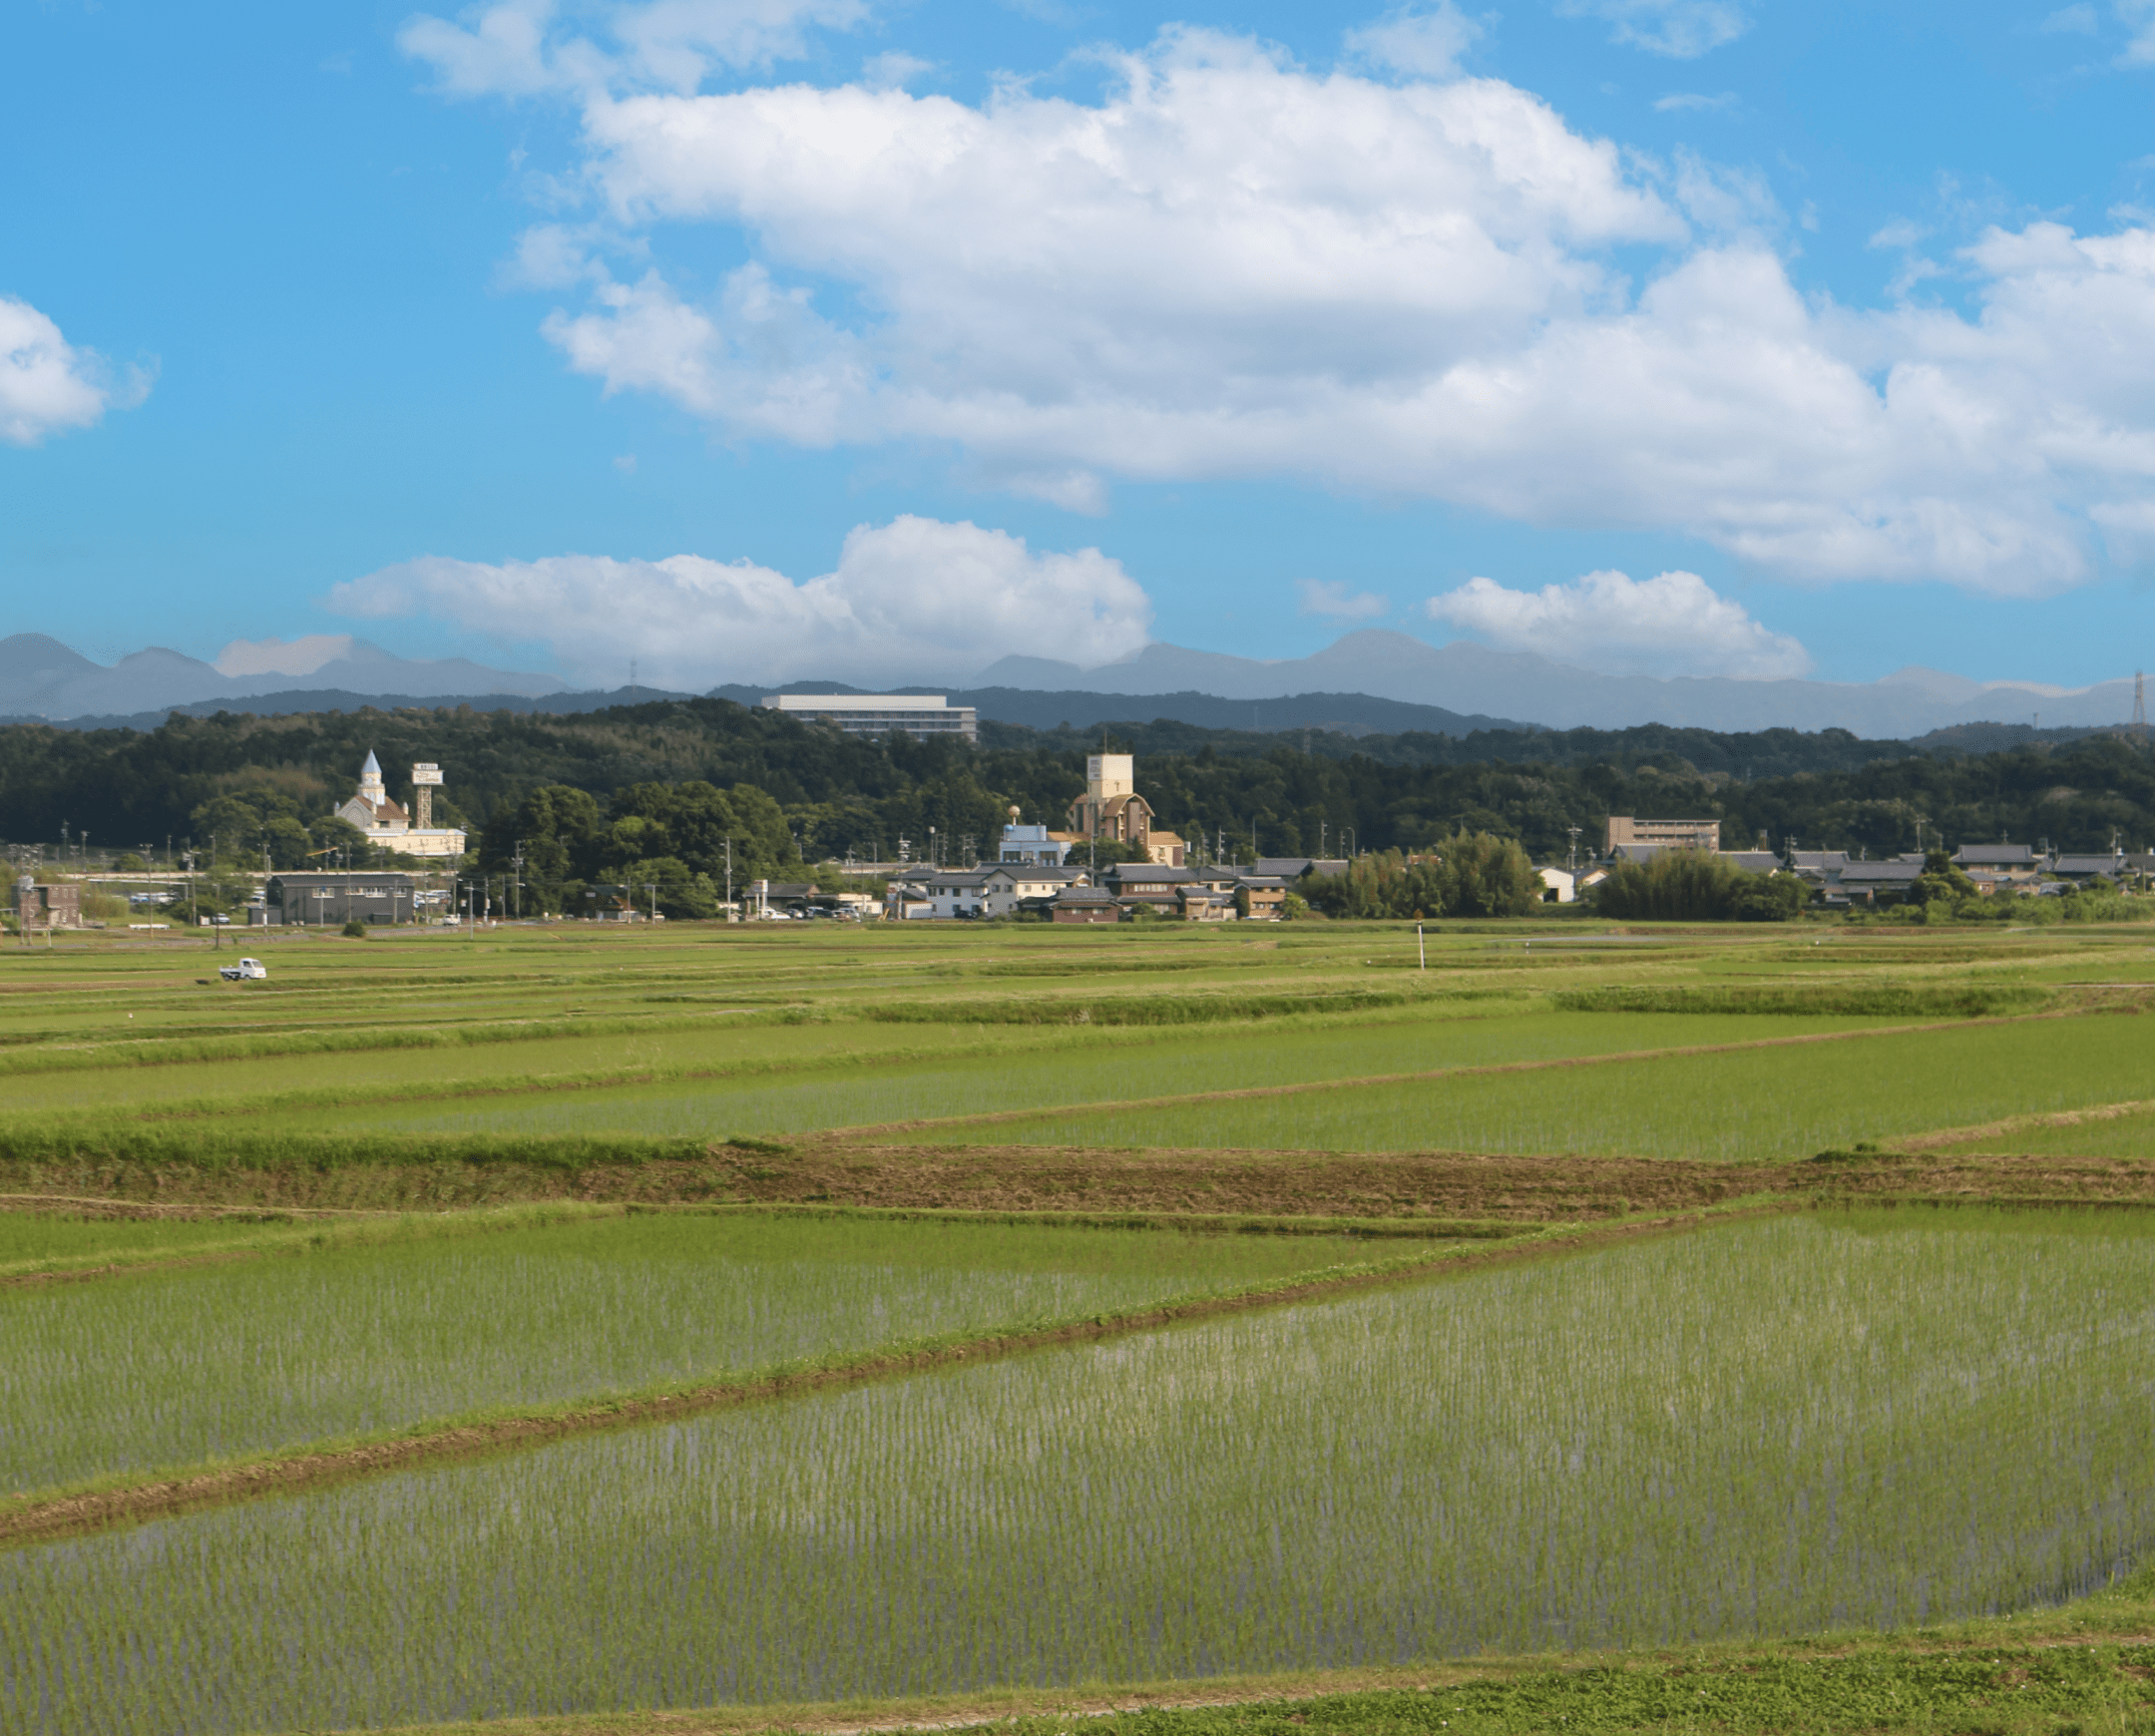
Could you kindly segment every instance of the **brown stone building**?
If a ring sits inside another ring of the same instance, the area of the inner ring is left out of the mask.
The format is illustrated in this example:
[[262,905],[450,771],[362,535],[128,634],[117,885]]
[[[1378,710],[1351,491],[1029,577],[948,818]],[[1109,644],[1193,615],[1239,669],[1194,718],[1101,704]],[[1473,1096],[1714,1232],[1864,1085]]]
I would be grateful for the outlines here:
[[25,875],[17,880],[13,902],[18,921],[25,930],[38,930],[82,927],[80,883],[38,884]]
[[1140,846],[1154,864],[1178,868],[1184,866],[1186,846],[1178,834],[1154,828],[1150,804],[1133,790],[1134,756],[1102,753],[1088,756],[1086,790],[1069,807],[1068,833],[1056,835],[1078,845],[1093,839]]

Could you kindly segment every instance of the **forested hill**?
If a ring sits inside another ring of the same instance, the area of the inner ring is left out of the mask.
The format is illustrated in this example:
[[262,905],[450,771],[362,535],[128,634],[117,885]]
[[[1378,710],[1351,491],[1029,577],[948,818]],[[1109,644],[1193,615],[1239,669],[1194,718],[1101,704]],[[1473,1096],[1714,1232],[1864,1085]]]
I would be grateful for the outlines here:
[[1596,841],[1607,813],[1722,818],[1730,846],[1770,839],[1885,853],[1915,847],[1917,823],[1948,840],[2043,839],[2071,849],[2106,849],[2116,828],[2131,849],[2155,844],[2155,761],[2145,746],[2111,733],[1972,754],[1952,745],[1868,742],[1842,732],[1725,734],[1650,726],[1617,731],[1482,731],[1464,737],[1261,734],[1159,722],[1077,732],[984,725],[982,746],[863,740],[777,714],[710,698],[626,706],[573,717],[458,708],[173,718],[155,730],[78,731],[37,724],[0,727],[0,838],[56,843],[63,824],[102,847],[130,848],[207,829],[201,814],[218,798],[310,822],[350,794],[363,756],[376,751],[396,795],[413,760],[438,761],[447,780],[440,812],[454,823],[510,825],[531,790],[561,783],[629,804],[631,787],[688,782],[754,786],[774,797],[809,854],[886,855],[902,835],[922,846],[928,831],[987,847],[1015,804],[1027,819],[1057,823],[1081,784],[1083,754],[1105,741],[1138,754],[1138,784],[1165,825],[1271,855],[1420,843],[1462,827],[1519,836],[1536,855],[1560,853],[1573,824]]

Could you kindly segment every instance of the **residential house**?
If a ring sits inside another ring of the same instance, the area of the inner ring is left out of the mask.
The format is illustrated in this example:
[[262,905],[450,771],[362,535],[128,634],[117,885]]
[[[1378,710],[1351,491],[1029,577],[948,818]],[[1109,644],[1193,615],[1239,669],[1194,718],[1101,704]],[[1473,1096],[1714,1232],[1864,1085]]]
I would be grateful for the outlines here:
[[919,872],[892,883],[888,913],[902,919],[987,919],[1011,914],[1023,908],[1040,906],[1072,887],[1084,884],[1086,876],[1079,870],[1025,864],[1004,863],[978,869]]
[[1801,878],[1817,887],[1837,887],[1842,872],[1851,859],[1847,851],[1833,850],[1808,851],[1792,850],[1788,858],[1788,867]]
[[1852,900],[1861,900],[1872,904],[1904,901],[1914,882],[1925,871],[1922,860],[1902,860],[1876,862],[1858,861],[1847,864],[1841,873],[1836,889]]
[[2082,883],[2100,876],[2116,881],[2132,872],[2122,851],[2103,854],[2075,855],[2060,854],[2052,859],[2048,871],[2059,880]]
[[1149,908],[1161,914],[1179,914],[1180,889],[1198,878],[1190,869],[1148,863],[1114,864],[1103,872],[1104,885],[1124,907],[1130,909]]
[[1122,910],[1112,895],[1104,890],[1084,885],[1068,887],[1049,903],[1048,914],[1052,922],[1058,924],[1112,924],[1121,921]]
[[1259,858],[1250,866],[1249,873],[1265,877],[1275,877],[1292,882],[1308,872],[1328,878],[1346,874],[1350,865],[1348,859],[1330,859],[1295,856],[1282,858]]
[[1194,881],[1181,885],[1177,890],[1178,913],[1184,920],[1203,922],[1233,921],[1238,919],[1239,913],[1237,894],[1232,884],[1222,885]]
[[1234,895],[1239,916],[1244,920],[1259,921],[1276,921],[1284,918],[1287,881],[1275,875],[1241,874],[1234,881]]
[[989,916],[1002,916],[1029,909],[1041,909],[1072,888],[1086,886],[1089,878],[1082,870],[1045,865],[1004,863],[989,871],[983,903]]

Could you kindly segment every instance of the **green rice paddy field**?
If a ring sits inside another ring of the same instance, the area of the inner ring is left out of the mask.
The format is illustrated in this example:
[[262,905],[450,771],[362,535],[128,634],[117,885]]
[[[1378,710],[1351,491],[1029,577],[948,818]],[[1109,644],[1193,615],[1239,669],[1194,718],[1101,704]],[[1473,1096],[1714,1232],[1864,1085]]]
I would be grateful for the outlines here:
[[954,1721],[1210,1698],[1139,1721],[1431,1729],[2155,1729],[2155,948],[2137,927],[1978,933],[1810,925],[1681,930],[1551,922],[1438,925],[1422,970],[1411,929],[1317,923],[1259,929],[708,928],[249,937],[267,983],[222,985],[204,943],[94,938],[0,957],[0,1730],[246,1732],[450,1726],[570,1735],[672,1707],[677,1731]]

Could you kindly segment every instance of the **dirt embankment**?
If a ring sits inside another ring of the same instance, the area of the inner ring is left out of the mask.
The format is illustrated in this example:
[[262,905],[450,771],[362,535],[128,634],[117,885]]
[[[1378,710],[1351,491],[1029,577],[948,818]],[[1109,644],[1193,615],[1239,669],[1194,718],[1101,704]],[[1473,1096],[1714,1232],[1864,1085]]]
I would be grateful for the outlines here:
[[1849,1163],[1733,1164],[1683,1160],[1444,1153],[1337,1153],[1015,1146],[822,1146],[806,1143],[784,1150],[569,1169],[509,1164],[404,1164],[258,1169],[89,1164],[0,1165],[0,1193],[285,1211],[446,1209],[547,1199],[664,1203],[766,1202],[995,1211],[1110,1211],[1382,1218],[1457,1217],[1535,1223],[1594,1221],[1641,1211],[1689,1210],[1763,1192],[2155,1201],[2155,1164],[2122,1159],[1889,1153]]

